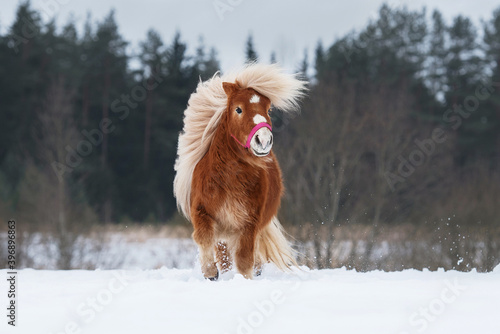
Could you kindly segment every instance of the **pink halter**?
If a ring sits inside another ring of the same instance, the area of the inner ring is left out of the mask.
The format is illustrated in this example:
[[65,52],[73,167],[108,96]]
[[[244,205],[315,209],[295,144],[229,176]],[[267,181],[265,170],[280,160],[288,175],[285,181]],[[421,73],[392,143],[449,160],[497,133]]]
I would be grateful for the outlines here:
[[250,144],[253,137],[258,130],[263,127],[267,127],[268,129],[272,131],[272,128],[268,123],[264,122],[263,122],[258,124],[253,128],[248,136],[247,140],[246,145],[243,145],[235,136],[231,134],[231,135],[237,142],[238,143],[245,148],[250,148]]

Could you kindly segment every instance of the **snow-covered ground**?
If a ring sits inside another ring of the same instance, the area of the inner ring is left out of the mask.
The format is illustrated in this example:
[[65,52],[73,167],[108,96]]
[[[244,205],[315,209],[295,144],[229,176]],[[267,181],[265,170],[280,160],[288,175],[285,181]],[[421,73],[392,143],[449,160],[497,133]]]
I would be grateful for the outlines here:
[[298,271],[293,273],[281,273],[269,264],[260,276],[252,281],[232,272],[222,275],[218,282],[203,280],[199,266],[191,269],[168,269],[138,270],[57,271],[24,269],[18,272],[16,328],[7,325],[7,270],[0,270],[0,301],[4,314],[1,318],[0,333],[52,334],[69,333],[115,334],[142,333],[229,333],[293,333],[308,334],[331,333],[441,333],[467,333],[500,334],[500,265],[491,273],[444,271],[435,272],[411,270],[390,273],[377,271],[362,273],[343,269]]

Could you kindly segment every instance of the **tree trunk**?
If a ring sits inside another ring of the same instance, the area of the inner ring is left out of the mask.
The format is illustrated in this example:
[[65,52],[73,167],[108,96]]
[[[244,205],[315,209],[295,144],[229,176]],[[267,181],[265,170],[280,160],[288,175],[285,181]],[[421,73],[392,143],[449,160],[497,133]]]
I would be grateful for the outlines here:
[[90,105],[89,98],[89,91],[88,84],[85,84],[83,88],[82,105],[82,126],[85,127],[88,125],[88,121],[89,105]]
[[[148,170],[149,166],[150,142],[151,134],[151,120],[153,100],[153,92],[148,90],[146,102],[145,128],[144,151],[143,164],[145,170]],[[152,79],[151,76],[148,80],[151,86],[153,77]]]
[[[107,119],[109,115],[109,91],[111,84],[109,69],[109,59],[106,57],[104,71],[105,69],[104,80],[104,84],[102,104],[102,120]],[[102,167],[106,167],[107,162],[108,146],[108,134],[104,132],[103,133],[102,149],[101,153]]]
[[[111,84],[111,81],[109,69],[109,58],[106,58],[105,62],[104,71],[105,71],[104,78],[104,86],[102,104],[102,119],[104,120],[109,118],[109,92]],[[106,169],[107,165],[108,149],[108,134],[104,131],[102,132],[103,136],[101,158],[101,160],[103,169]],[[104,223],[110,222],[111,218],[111,203],[110,196],[108,191],[106,191],[104,204],[103,209],[103,217]]]

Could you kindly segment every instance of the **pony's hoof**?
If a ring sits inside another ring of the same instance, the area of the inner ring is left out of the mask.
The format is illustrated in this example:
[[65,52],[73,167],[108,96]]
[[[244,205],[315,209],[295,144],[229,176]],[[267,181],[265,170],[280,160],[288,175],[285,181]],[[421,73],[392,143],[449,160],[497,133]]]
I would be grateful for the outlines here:
[[219,272],[217,270],[216,276],[212,277],[206,277],[206,279],[209,279],[211,281],[217,281],[219,276]]
[[262,268],[259,268],[255,270],[255,276],[260,276],[262,273]]

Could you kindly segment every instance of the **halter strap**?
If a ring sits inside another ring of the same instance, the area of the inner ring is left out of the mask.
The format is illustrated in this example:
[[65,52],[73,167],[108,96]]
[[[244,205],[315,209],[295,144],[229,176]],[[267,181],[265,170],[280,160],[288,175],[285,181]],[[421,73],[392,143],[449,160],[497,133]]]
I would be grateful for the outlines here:
[[272,131],[272,127],[267,123],[266,122],[262,122],[258,124],[253,128],[248,136],[247,140],[246,145],[243,145],[235,136],[231,134],[231,135],[236,141],[239,144],[245,148],[250,148],[250,144],[253,137],[258,130],[263,127],[267,127],[268,129]]

